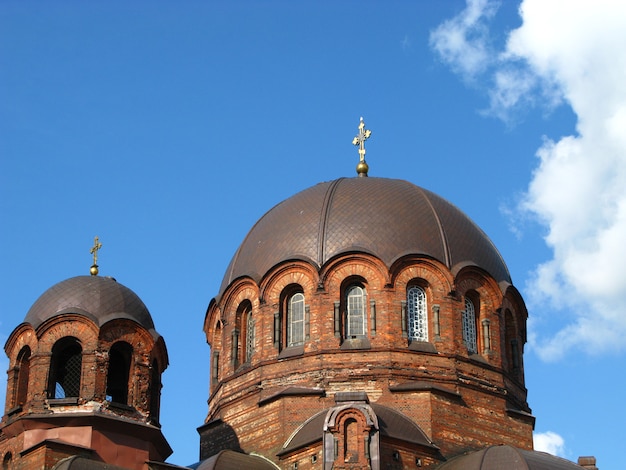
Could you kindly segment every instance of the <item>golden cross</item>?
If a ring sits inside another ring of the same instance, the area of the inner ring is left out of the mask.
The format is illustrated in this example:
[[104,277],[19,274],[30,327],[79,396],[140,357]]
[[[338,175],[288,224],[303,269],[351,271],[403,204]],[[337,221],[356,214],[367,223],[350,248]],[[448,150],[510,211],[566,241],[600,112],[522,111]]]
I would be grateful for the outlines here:
[[364,146],[365,142],[371,135],[371,131],[365,129],[365,125],[362,117],[361,116],[360,121],[359,128],[359,133],[354,138],[352,142],[354,146],[360,146],[358,151],[360,156],[360,161],[363,163],[366,151]]
[[95,236],[94,241],[94,245],[90,250],[90,252],[93,256],[93,265],[97,267],[97,251],[101,249],[102,245],[99,241],[99,240],[98,236]]

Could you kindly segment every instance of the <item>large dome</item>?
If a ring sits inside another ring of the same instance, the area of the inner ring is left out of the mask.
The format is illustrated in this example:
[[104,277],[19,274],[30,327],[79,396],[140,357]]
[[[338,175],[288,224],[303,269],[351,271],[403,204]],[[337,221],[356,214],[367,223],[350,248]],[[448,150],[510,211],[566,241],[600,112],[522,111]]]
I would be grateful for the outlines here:
[[230,263],[220,289],[220,296],[231,282],[240,277],[249,276],[257,282],[274,266],[284,261],[297,259],[309,261],[319,268],[334,257],[343,253],[359,251],[377,256],[388,266],[401,257],[410,254],[425,255],[443,263],[454,272],[464,266],[473,265],[482,268],[498,281],[511,282],[508,270],[501,256],[491,241],[476,224],[455,206],[431,192],[403,180],[365,177],[343,178],[313,186],[285,200],[266,213],[249,232]]
[[153,320],[146,306],[135,293],[112,278],[96,276],[77,276],[58,283],[50,288],[40,296],[27,313],[25,321],[32,325],[35,329],[50,318],[67,313],[74,313],[86,316],[100,326],[111,320],[122,318],[133,320],[155,335]]

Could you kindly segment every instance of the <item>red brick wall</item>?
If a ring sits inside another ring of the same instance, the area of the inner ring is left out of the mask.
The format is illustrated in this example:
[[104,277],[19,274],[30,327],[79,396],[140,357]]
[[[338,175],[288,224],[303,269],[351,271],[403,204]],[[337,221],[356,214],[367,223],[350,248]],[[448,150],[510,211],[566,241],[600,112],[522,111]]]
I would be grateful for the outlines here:
[[[221,345],[218,381],[212,382],[208,421],[218,417],[231,428],[241,448],[247,452],[258,452],[275,461],[277,452],[293,432],[312,414],[334,405],[334,393],[345,391],[366,391],[370,400],[397,409],[417,423],[446,456],[492,444],[507,443],[525,448],[532,446],[532,423],[507,414],[511,399],[524,411],[529,411],[522,376],[515,376],[503,348],[506,339],[503,308],[509,309],[515,319],[514,328],[522,346],[525,339],[526,308],[516,291],[504,293],[492,278],[477,268],[468,267],[453,275],[446,267],[434,260],[410,257],[400,260],[390,269],[373,256],[358,254],[337,258],[319,271],[304,262],[284,263],[266,274],[258,286],[251,279],[241,279],[229,286],[219,301],[211,303],[204,323],[209,345]],[[300,355],[282,358],[274,342],[274,314],[280,311],[281,291],[292,284],[300,285],[310,312],[310,336]],[[341,350],[342,339],[335,336],[334,301],[341,301],[346,279],[358,278],[366,288],[369,350]],[[426,289],[429,315],[429,340],[433,352],[410,351],[407,338],[402,336],[402,305],[408,284],[417,282]],[[237,306],[245,300],[251,301],[255,318],[255,351],[250,362],[233,367],[230,348]],[[465,295],[471,293],[475,299],[479,355],[469,355],[463,342],[461,317]],[[325,396],[282,397],[270,404],[258,405],[262,399],[287,387],[319,388],[325,391]],[[423,382],[449,390],[450,394],[427,391],[392,392],[390,388],[413,382]],[[204,458],[220,448],[209,443],[216,434],[202,436]],[[433,305],[439,306],[439,337],[435,337]],[[375,335],[369,308],[369,300],[375,300]],[[481,322],[489,319],[489,351]],[[415,453],[401,458],[414,464]],[[278,463],[285,469],[293,459],[289,458]]]

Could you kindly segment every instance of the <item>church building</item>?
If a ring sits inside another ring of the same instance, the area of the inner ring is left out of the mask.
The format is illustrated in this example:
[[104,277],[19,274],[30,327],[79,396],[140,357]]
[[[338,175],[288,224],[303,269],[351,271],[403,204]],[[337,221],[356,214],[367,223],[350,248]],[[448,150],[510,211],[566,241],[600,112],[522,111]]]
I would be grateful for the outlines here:
[[266,469],[301,470],[396,469],[477,470],[481,469],[596,470],[594,457],[581,457],[577,464],[533,449],[534,418],[527,401],[523,360],[528,312],[502,257],[487,235],[459,209],[439,196],[408,181],[368,176],[364,142],[371,136],[362,119],[353,142],[360,153],[356,176],[317,184],[281,202],[259,219],[238,248],[204,317],[204,331],[210,347],[210,384],[207,418],[199,417],[199,463],[187,468],[164,462],[172,452],[159,425],[161,378],[169,363],[164,337],[158,334],[148,309],[134,292],[111,278],[98,276],[96,238],[91,275],[64,280],[42,293],[4,345],[9,361],[7,396],[0,428],[0,458],[4,469]]

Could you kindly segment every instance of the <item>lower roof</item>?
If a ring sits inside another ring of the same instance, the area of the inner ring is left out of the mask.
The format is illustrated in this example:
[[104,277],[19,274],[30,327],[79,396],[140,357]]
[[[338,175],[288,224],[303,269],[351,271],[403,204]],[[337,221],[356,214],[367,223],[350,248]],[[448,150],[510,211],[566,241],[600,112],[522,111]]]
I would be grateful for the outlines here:
[[497,446],[491,446],[484,449],[459,456],[447,461],[436,467],[436,470],[500,470],[504,469],[509,470],[581,470],[583,467],[562,458],[543,452],[519,449],[508,445],[501,445]]

